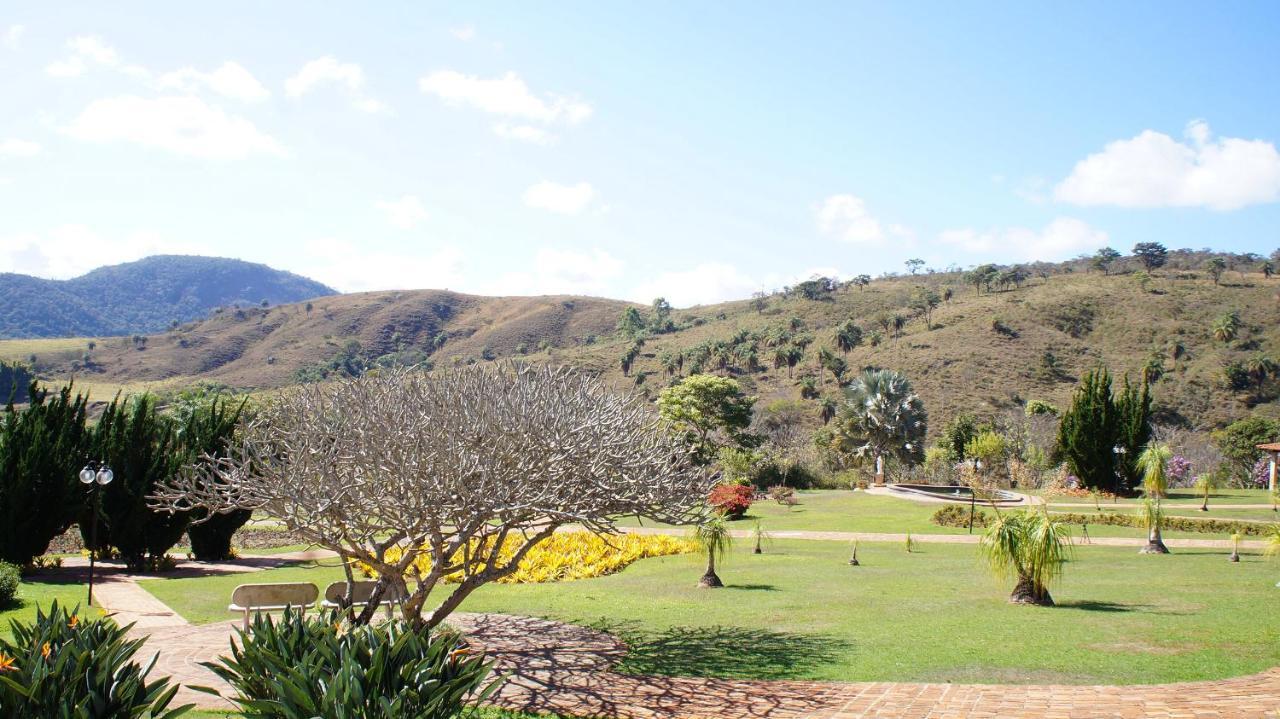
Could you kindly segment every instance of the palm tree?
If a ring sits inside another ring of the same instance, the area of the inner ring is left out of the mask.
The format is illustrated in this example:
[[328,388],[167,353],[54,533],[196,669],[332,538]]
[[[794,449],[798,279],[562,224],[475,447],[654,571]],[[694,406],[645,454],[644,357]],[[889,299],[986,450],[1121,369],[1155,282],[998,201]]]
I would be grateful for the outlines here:
[[1016,585],[1010,597],[1012,603],[1052,606],[1054,603],[1047,586],[1060,576],[1070,551],[1071,541],[1066,525],[1055,520],[1043,509],[1039,512],[1016,512],[997,515],[980,540],[980,551],[995,575],[1003,580],[1016,579]]
[[1173,453],[1166,444],[1152,442],[1144,449],[1138,459],[1138,468],[1143,477],[1143,490],[1146,495],[1142,517],[1148,532],[1148,543],[1139,552],[1146,554],[1168,554],[1169,550],[1162,540],[1161,527],[1163,517],[1161,499],[1166,494],[1168,481],[1167,464]]
[[834,446],[838,451],[860,459],[872,459],[875,463],[877,476],[883,481],[883,463],[886,455],[892,455],[907,463],[919,462],[923,455],[923,442],[927,426],[927,414],[921,401],[904,376],[891,370],[866,370],[846,389],[846,397],[837,414]]
[[834,337],[837,348],[847,355],[849,351],[861,344],[863,337],[862,329],[855,323],[851,320],[847,320],[836,327]]
[[1218,318],[1212,328],[1212,332],[1215,339],[1223,343],[1227,343],[1235,339],[1238,335],[1241,323],[1241,320],[1238,313],[1234,312],[1230,312]]
[[1218,484],[1216,475],[1212,472],[1205,472],[1197,477],[1195,483],[1195,487],[1202,492],[1202,502],[1201,511],[1208,511],[1208,503],[1211,491],[1217,488]]
[[732,538],[726,523],[722,517],[717,516],[708,519],[694,528],[694,539],[700,550],[707,558],[707,566],[704,575],[700,578],[698,586],[702,588],[719,588],[724,586],[715,569],[717,558],[723,559],[732,544]]
[[1262,353],[1258,352],[1249,357],[1245,362],[1244,367],[1246,371],[1256,384],[1260,386],[1265,382],[1266,378],[1277,373],[1278,366],[1276,362],[1269,357]]

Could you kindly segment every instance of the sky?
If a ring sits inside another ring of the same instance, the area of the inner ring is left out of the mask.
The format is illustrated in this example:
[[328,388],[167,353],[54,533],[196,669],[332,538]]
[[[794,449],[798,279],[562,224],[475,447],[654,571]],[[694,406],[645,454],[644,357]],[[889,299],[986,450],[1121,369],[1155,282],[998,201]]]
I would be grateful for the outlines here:
[[1109,245],[1126,252],[1137,242],[1266,254],[1280,247],[1280,52],[1274,40],[1280,5],[1274,2],[886,3],[569,2],[455,3],[22,3],[0,0],[0,270],[60,279],[156,253],[232,256],[307,275],[343,291],[436,288],[495,295],[573,293],[646,301],[662,295],[679,307],[744,297],[818,274],[843,276],[899,271],[915,256],[933,267],[1066,259]]

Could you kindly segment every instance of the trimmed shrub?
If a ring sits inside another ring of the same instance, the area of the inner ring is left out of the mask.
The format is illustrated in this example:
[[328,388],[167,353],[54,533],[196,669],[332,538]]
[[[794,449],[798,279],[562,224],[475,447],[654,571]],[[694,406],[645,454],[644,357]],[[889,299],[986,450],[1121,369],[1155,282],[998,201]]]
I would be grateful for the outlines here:
[[231,656],[204,665],[236,689],[232,699],[247,715],[264,719],[448,719],[462,715],[468,703],[488,698],[501,682],[498,678],[483,686],[493,667],[481,653],[471,653],[456,632],[417,629],[396,620],[380,626],[348,626],[339,621],[336,613],[309,620],[291,609],[277,623],[267,614],[258,615],[249,633],[239,631],[231,647]]
[[[1255,536],[1265,536],[1274,525],[1262,522],[1246,522],[1214,519],[1179,517],[1165,515],[1160,526],[1165,530],[1212,534],[1237,534]],[[1136,506],[1133,513],[1104,512],[1091,514],[1049,512],[1057,522],[1076,525],[1098,525],[1146,528]],[[934,524],[947,527],[968,527],[969,507],[961,505],[948,505],[936,511],[930,519]],[[974,520],[974,527],[985,527],[991,520],[989,513],[977,509]]]
[[9,563],[0,561],[0,608],[6,608],[17,602],[21,574],[19,566]]
[[754,492],[753,487],[736,484],[722,483],[713,488],[708,498],[708,503],[718,512],[731,520],[740,519],[744,516],[751,505]]
[[0,675],[0,716],[114,719],[173,719],[190,709],[191,705],[167,709],[178,689],[167,677],[148,683],[149,663],[145,668],[132,659],[146,640],[126,638],[129,627],[121,627],[109,619],[82,619],[75,610],[69,612],[54,601],[47,614],[38,609],[34,623],[10,622],[12,640],[0,639],[0,667],[6,668]]

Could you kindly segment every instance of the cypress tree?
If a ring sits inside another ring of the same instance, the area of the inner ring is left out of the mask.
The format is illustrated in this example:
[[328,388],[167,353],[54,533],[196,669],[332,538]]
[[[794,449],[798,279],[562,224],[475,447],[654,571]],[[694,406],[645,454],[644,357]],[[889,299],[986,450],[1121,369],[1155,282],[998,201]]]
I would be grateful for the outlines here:
[[[200,463],[204,458],[225,456],[247,403],[244,399],[237,405],[227,399],[214,396],[213,400],[196,405],[183,423],[179,433],[180,469]],[[252,513],[247,510],[236,510],[225,514],[216,514],[190,526],[188,531],[194,556],[200,561],[218,561],[231,558],[231,541],[234,533],[250,519]],[[193,520],[207,516],[203,512],[191,516]]]
[[[157,483],[180,469],[183,454],[178,449],[173,421],[158,412],[153,398],[146,395],[122,401],[119,396],[108,406],[92,432],[91,449],[93,457],[103,459],[114,470],[115,480],[102,491],[97,549],[115,547],[132,570],[154,569],[157,560],[173,547],[187,530],[190,516],[183,513],[171,514],[150,510],[147,498],[154,493]],[[88,547],[89,521],[89,509],[82,514],[81,531]]]
[[1064,415],[1060,424],[1057,450],[1060,457],[1085,487],[1115,492],[1119,489],[1115,468],[1115,449],[1119,423],[1111,394],[1111,378],[1104,367],[1085,374],[1074,394],[1071,406]]
[[31,382],[28,391],[30,406],[22,412],[17,411],[12,402],[5,407],[0,425],[0,560],[24,565],[45,552],[51,540],[68,529],[83,506],[84,495],[76,476],[87,460],[86,395],[73,395],[70,385],[53,394]]
[[1115,411],[1117,419],[1117,433],[1115,444],[1124,450],[1119,456],[1117,469],[1124,481],[1123,491],[1131,491],[1140,486],[1142,481],[1142,472],[1139,466],[1139,456],[1150,440],[1151,434],[1151,400],[1148,382],[1144,379],[1140,386],[1132,385],[1126,375],[1122,391],[1115,399]]

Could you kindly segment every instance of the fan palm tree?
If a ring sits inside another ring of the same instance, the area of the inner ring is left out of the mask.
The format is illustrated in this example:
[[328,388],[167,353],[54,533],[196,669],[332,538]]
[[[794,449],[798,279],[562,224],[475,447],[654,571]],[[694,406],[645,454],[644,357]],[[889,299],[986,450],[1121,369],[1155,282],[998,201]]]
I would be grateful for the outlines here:
[[723,517],[717,516],[708,519],[695,527],[693,537],[701,553],[707,557],[707,566],[704,575],[700,578],[698,586],[702,588],[719,588],[724,586],[715,569],[717,559],[723,559],[732,544],[732,538],[727,525]]
[[1278,367],[1277,363],[1265,354],[1258,352],[1249,357],[1245,362],[1244,367],[1251,379],[1258,385],[1262,385],[1268,377],[1276,374]]
[[927,415],[922,402],[904,376],[891,370],[866,370],[846,389],[846,398],[837,413],[834,446],[838,451],[855,458],[873,460],[878,470],[882,470],[886,455],[891,455],[906,463],[917,463],[923,456],[923,442],[927,426]]
[[838,349],[847,355],[849,351],[861,344],[863,339],[863,332],[861,328],[851,320],[847,320],[836,327],[834,337],[835,343]]
[[1239,315],[1235,312],[1230,312],[1218,318],[1215,322],[1212,328],[1212,332],[1215,339],[1223,343],[1227,343],[1235,339],[1238,335],[1241,322]]
[[1017,581],[1010,597],[1012,603],[1052,606],[1054,603],[1047,586],[1061,575],[1071,547],[1070,535],[1066,525],[1053,520],[1043,508],[1041,512],[1016,512],[997,515],[980,540],[980,551],[992,571],[998,578]]
[[1162,540],[1161,527],[1163,517],[1161,500],[1166,494],[1168,482],[1167,464],[1173,453],[1167,445],[1153,442],[1144,449],[1138,459],[1138,469],[1142,474],[1143,482],[1142,487],[1146,496],[1142,517],[1148,530],[1148,543],[1139,552],[1146,554],[1168,554],[1169,550]]

